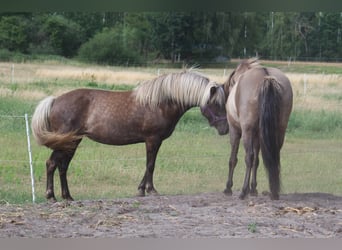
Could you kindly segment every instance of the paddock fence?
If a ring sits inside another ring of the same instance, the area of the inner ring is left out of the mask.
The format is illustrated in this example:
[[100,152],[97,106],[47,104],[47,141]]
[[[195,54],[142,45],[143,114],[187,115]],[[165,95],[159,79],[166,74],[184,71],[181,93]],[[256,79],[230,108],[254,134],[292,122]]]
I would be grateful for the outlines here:
[[[3,193],[12,193],[17,196],[30,197],[30,201],[36,203],[37,184],[43,186],[45,176],[45,162],[51,151],[42,147],[38,147],[32,138],[30,127],[31,114],[8,115],[0,113],[0,204],[8,202]],[[213,174],[207,165],[215,165],[218,169],[223,188],[226,176],[229,148],[228,137],[218,137],[214,129],[203,123],[201,129],[209,132],[208,136],[202,138],[202,134],[198,136],[194,134],[193,138],[183,138],[184,134],[176,132],[167,140],[172,140],[168,145],[167,153],[162,153],[158,155],[156,168],[167,168],[171,163],[180,166],[191,166],[195,161],[203,171],[191,167],[180,174],[188,173],[196,178],[202,178],[196,175],[197,171],[205,175]],[[317,77],[310,74],[302,74],[293,76],[289,73],[289,77],[295,80],[294,93],[294,109],[299,110],[307,110],[307,109],[338,112],[342,112],[342,98],[340,92],[342,88],[341,75],[327,75],[318,80],[313,81],[312,77]],[[97,156],[93,154],[94,149],[100,147],[96,143],[83,146],[81,142],[81,151],[85,148],[86,153],[77,158],[78,150],[70,165],[104,165],[105,169],[102,174],[103,179],[109,178],[111,165],[116,165],[119,173],[130,178],[134,178],[134,182],[139,182],[144,170],[145,160],[144,146],[125,148],[108,146],[96,151]],[[308,145],[299,150],[295,147],[288,147],[285,141],[285,160],[287,164],[297,164],[302,161],[306,164],[321,165],[322,169],[332,168],[323,174],[323,170],[316,174],[321,177],[326,174],[335,175],[342,177],[342,168],[339,169],[342,152],[342,141],[335,141],[332,146]],[[223,69],[218,72],[217,77],[225,77],[230,73]],[[94,168],[86,174],[96,175],[98,171]],[[11,79],[15,78],[15,67],[10,72]],[[164,74],[163,69],[156,69],[155,74]],[[321,159],[321,154],[329,159],[329,163]],[[122,184],[122,180],[113,177],[114,181]],[[243,157],[239,156],[239,164],[243,164]],[[342,183],[340,183],[340,187],[336,191],[342,193]],[[165,177],[165,181],[169,181],[172,186],[172,180]],[[184,150],[180,153],[180,148],[184,143]],[[73,173],[79,177],[84,177],[80,173]],[[137,172],[133,177],[128,172]],[[186,147],[194,149],[189,153]],[[187,112],[200,112],[197,110],[191,110]],[[176,167],[171,174],[176,174]],[[312,163],[308,163],[308,159],[312,159]],[[163,151],[164,143],[160,149]],[[139,169],[134,168],[139,164]],[[329,90],[325,89],[329,84]],[[329,183],[329,175],[326,182]],[[117,151],[113,156],[112,152]],[[218,177],[214,175],[213,179]],[[333,172],[337,169],[337,173]]]

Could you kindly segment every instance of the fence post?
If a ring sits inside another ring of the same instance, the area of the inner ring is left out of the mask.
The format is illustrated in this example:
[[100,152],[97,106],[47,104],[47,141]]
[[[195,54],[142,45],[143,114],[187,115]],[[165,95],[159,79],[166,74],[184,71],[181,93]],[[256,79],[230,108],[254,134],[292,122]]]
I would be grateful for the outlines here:
[[26,112],[25,117],[26,128],[27,140],[28,151],[29,157],[29,161],[31,177],[32,193],[32,200],[34,204],[35,202],[35,190],[34,175],[32,163],[32,155],[31,151],[30,136],[29,129],[28,116]]
[[305,73],[304,75],[304,79],[303,77],[304,84],[303,89],[304,87],[303,93],[304,91],[304,97],[306,97],[307,87],[307,77]]
[[14,83],[14,64],[12,64],[11,69],[11,83]]

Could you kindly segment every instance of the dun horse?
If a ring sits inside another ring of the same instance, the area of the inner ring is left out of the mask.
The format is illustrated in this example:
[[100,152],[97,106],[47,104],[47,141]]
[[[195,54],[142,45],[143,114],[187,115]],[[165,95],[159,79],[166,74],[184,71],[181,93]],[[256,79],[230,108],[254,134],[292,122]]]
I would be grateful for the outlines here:
[[[280,151],[282,147],[289,118],[292,108],[293,97],[291,85],[289,80],[279,69],[262,67],[255,58],[244,61],[233,71],[228,79],[224,84],[225,93],[227,98],[225,109],[227,113],[227,119],[222,119],[223,108],[216,104],[210,104],[201,108],[203,115],[206,116],[210,123],[217,128],[220,134],[228,133],[229,128],[231,148],[228,179],[224,193],[228,195],[232,195],[233,177],[234,169],[237,163],[237,156],[240,140],[242,138],[245,154],[246,171],[242,191],[240,195],[241,199],[245,198],[247,194],[257,195],[257,170],[259,163],[259,152],[261,148],[263,161],[268,174],[269,183],[271,194],[271,199],[279,199],[280,185]],[[252,179],[250,184],[251,172],[252,174]]]
[[205,77],[195,72],[187,72],[167,74],[141,84],[131,91],[125,91],[119,92],[89,89],[77,89],[64,94],[58,97],[48,97],[42,100],[35,110],[32,120],[32,128],[33,134],[38,144],[43,145],[53,150],[52,154],[46,163],[47,182],[46,191],[46,198],[55,202],[53,176],[57,167],[59,172],[63,199],[72,200],[67,183],[67,172],[69,164],[73,157],[77,148],[83,137],[87,137],[97,142],[112,145],[124,145],[144,142],[146,147],[146,170],[138,189],[138,195],[143,196],[147,193],[157,193],[153,183],[153,175],[157,154],[163,140],[169,137],[174,130],[177,123],[183,114],[189,109],[196,106],[203,106],[210,103],[217,103],[224,106],[225,96],[222,86],[210,81]]

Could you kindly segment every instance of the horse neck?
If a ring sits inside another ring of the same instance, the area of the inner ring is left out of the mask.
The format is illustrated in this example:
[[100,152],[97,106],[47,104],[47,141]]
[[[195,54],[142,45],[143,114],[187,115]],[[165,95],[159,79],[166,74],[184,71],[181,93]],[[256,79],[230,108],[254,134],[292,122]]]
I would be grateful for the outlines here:
[[168,125],[166,126],[170,126],[174,128],[183,115],[192,107],[181,107],[180,105],[176,104],[165,103],[158,106],[159,109],[162,110],[162,118],[166,120]]

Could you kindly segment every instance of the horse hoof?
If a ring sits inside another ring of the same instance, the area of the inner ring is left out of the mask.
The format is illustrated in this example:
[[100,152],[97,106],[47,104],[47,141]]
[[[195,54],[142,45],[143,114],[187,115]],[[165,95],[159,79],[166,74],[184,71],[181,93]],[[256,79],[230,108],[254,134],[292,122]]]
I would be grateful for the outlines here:
[[244,200],[246,197],[247,196],[246,193],[242,192],[239,196],[239,199]]
[[145,195],[145,191],[141,189],[139,189],[137,194],[135,195],[138,197],[144,197]]
[[49,197],[51,198],[47,198],[48,203],[56,203],[57,201],[58,200],[54,197]]
[[279,194],[271,194],[270,196],[271,200],[279,200]]
[[155,196],[159,196],[159,193],[154,189],[147,191],[148,195]]
[[227,196],[232,196],[232,192],[231,189],[226,189],[222,192]]
[[57,200],[54,195],[46,195],[46,198],[49,203],[56,203],[57,201]]
[[250,192],[250,195],[253,196],[258,196],[258,191],[256,190],[254,190]]

